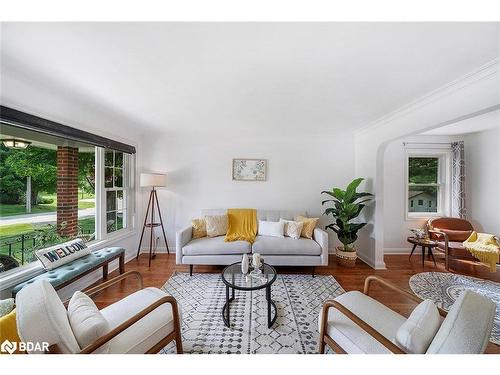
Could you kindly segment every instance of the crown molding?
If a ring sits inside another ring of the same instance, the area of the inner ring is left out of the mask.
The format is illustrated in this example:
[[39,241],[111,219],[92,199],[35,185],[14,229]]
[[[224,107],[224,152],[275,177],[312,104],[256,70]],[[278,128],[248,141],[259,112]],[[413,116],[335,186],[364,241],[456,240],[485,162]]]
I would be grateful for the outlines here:
[[381,127],[397,119],[405,116],[421,108],[431,104],[466,87],[470,86],[480,81],[498,78],[496,77],[500,75],[500,57],[492,60],[473,71],[451,82],[440,87],[401,107],[365,125],[356,131],[356,136],[364,135]]

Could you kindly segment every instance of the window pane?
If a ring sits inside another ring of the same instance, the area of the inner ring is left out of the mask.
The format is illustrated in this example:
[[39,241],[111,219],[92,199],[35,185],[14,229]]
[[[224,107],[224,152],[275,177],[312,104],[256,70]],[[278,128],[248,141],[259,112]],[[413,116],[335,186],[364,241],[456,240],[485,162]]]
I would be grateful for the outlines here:
[[126,211],[122,211],[117,213],[117,230],[121,229],[126,228],[126,224],[124,218],[126,213],[124,212]]
[[409,157],[409,183],[422,184],[429,184],[438,182],[438,165],[439,159],[431,157]]
[[434,186],[419,186],[414,188],[419,190],[409,190],[409,212],[432,212],[436,213],[437,209],[438,187]]
[[112,211],[116,211],[117,207],[116,200],[116,191],[107,191],[106,194],[106,210],[107,212]]
[[[95,240],[95,146],[79,143],[66,146],[67,142],[62,138],[48,138],[36,132],[21,130],[13,126],[2,127],[2,137],[18,138],[31,143],[25,148],[7,147],[0,142],[0,219],[0,273],[8,271],[36,260],[35,251],[65,242],[78,237],[86,241]],[[71,173],[64,177],[64,181],[58,179],[57,167],[58,163],[66,166]],[[58,201],[69,203],[63,208],[58,205]],[[56,225],[59,218],[65,225]]]
[[115,211],[111,212],[108,212],[106,215],[106,221],[107,233],[109,233],[117,230],[117,226],[116,213]]
[[112,188],[113,186],[113,178],[114,180],[113,173],[113,169],[115,168],[109,167],[105,167],[105,188]]
[[123,166],[123,153],[121,152],[115,152],[115,161],[114,166],[118,168],[122,168]]
[[115,187],[123,187],[123,173],[122,169],[115,168]]
[[113,167],[114,165],[114,157],[113,159],[114,152],[111,150],[105,150],[105,166]]
[[117,210],[122,211],[124,208],[125,210],[124,192],[125,191],[120,190],[118,191],[117,192]]

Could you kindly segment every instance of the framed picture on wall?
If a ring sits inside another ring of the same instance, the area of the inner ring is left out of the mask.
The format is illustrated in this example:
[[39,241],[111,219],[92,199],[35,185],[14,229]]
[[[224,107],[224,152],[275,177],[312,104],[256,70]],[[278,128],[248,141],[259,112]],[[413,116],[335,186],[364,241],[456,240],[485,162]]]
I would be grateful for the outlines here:
[[263,159],[233,159],[232,164],[232,179],[235,181],[266,181],[267,177],[267,160]]

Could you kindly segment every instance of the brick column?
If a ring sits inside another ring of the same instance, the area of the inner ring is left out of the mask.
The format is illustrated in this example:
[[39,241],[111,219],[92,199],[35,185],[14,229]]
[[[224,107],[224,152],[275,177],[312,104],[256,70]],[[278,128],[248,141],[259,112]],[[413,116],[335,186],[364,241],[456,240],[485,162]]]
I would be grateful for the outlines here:
[[[58,233],[62,236],[76,236],[78,232],[78,148],[58,146],[57,153],[57,223]],[[63,228],[62,224],[63,222],[67,223]]]

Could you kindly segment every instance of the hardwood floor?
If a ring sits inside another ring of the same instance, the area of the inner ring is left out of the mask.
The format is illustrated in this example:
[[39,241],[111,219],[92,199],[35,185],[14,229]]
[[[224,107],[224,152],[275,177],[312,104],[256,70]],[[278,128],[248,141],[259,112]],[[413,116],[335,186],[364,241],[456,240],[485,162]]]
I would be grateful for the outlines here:
[[[355,268],[344,268],[337,265],[334,256],[330,256],[329,265],[325,267],[316,267],[316,275],[333,275],[346,291],[355,290],[363,291],[364,279],[370,275],[379,275],[409,291],[408,279],[413,275],[420,272],[429,271],[445,272],[444,261],[438,252],[436,256],[437,265],[435,268],[432,260],[426,258],[425,265],[422,267],[420,254],[414,254],[410,262],[407,255],[387,255],[385,259],[387,270],[375,270],[358,260]],[[148,269],[148,257],[142,254],[139,260],[132,260],[126,264],[126,271],[133,270],[139,271],[144,279],[144,286],[161,287],[175,271],[182,272],[189,272],[189,266],[175,264],[175,254],[158,254],[152,263],[152,267]],[[399,298],[395,299],[394,294],[375,285],[370,295],[406,317],[415,306],[411,301]],[[500,282],[500,272],[490,273],[486,267],[471,262],[453,261],[450,266],[453,272]],[[112,287],[95,298],[96,303],[100,309],[106,306],[136,290],[137,286],[135,280],[130,280]],[[311,273],[311,267],[277,267],[278,273]],[[194,266],[194,272],[220,272],[223,267],[219,266]],[[500,354],[500,346],[489,343],[486,353],[495,353]],[[111,277],[117,274],[116,270]]]

